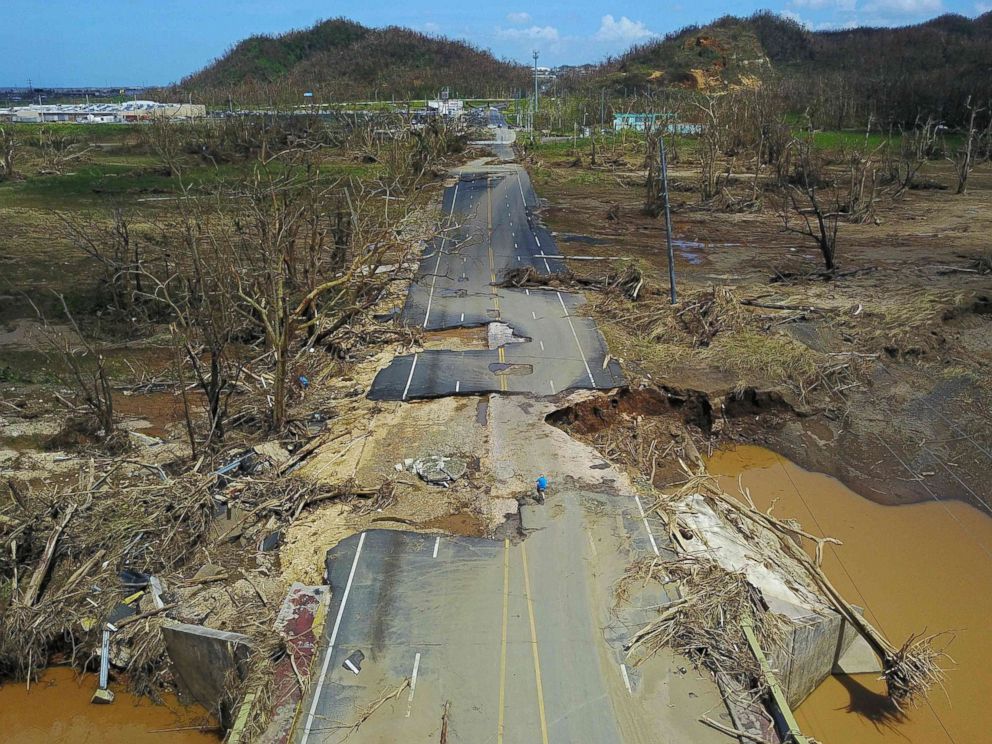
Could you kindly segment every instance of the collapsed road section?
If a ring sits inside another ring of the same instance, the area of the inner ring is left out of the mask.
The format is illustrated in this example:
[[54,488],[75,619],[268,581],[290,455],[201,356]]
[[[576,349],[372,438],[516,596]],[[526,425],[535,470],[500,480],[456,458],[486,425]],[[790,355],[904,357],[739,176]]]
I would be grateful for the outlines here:
[[447,188],[443,205],[447,229],[427,248],[401,317],[405,323],[428,331],[503,323],[525,342],[512,345],[491,340],[490,349],[462,351],[435,350],[398,357],[377,375],[368,397],[379,400],[405,400],[459,394],[506,392],[552,395],[567,389],[611,389],[625,384],[620,367],[609,355],[604,340],[592,320],[576,314],[582,300],[577,295],[552,289],[500,287],[504,276],[513,269],[530,268],[545,276],[561,271],[564,265],[552,236],[535,222],[532,209],[538,202],[524,170],[517,165],[484,165],[462,171],[455,183]]

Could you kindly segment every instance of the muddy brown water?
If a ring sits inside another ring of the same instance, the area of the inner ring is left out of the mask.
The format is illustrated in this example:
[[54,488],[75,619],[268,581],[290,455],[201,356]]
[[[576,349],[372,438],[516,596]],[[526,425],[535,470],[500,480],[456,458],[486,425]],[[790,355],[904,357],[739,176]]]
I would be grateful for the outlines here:
[[[184,406],[182,397],[170,391],[156,392],[114,396],[114,411],[126,418],[135,418],[145,420],[149,425],[136,429],[144,434],[161,438],[167,438],[169,425],[184,420]],[[192,407],[203,407],[198,395],[191,395],[189,399]]]
[[204,709],[198,706],[184,707],[173,697],[167,697],[164,705],[157,705],[119,690],[115,690],[116,699],[111,705],[93,705],[90,700],[97,683],[95,675],[84,675],[79,679],[70,668],[55,667],[46,671],[43,677],[28,690],[23,683],[7,683],[0,687],[0,739],[6,744],[168,744],[217,744],[219,736],[198,728],[215,726]]
[[739,477],[759,508],[766,509],[774,503],[774,515],[798,519],[807,530],[841,539],[843,546],[825,548],[824,568],[834,584],[853,603],[866,607],[867,618],[897,645],[913,632],[955,631],[945,648],[956,663],[947,662],[946,695],[940,689],[933,691],[928,701],[903,713],[889,703],[877,674],[829,677],[796,711],[803,732],[827,744],[869,744],[895,742],[902,744],[960,744],[992,741],[992,540],[992,519],[965,503],[950,500],[902,506],[885,506],[868,501],[829,476],[806,471],[775,453],[752,445],[714,453],[707,465],[728,493],[737,494]]

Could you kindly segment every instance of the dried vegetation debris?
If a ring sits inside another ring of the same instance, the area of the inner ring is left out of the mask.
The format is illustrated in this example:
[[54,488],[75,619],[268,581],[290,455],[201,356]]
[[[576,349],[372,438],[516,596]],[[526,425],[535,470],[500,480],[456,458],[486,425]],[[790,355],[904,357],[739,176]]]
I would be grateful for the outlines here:
[[542,273],[530,266],[511,269],[503,274],[500,286],[516,288],[528,287],[533,288],[566,289],[584,288],[603,291],[611,294],[618,294],[632,301],[636,301],[645,281],[638,266],[632,262],[624,262],[620,268],[601,276],[579,275],[567,267],[552,273]]

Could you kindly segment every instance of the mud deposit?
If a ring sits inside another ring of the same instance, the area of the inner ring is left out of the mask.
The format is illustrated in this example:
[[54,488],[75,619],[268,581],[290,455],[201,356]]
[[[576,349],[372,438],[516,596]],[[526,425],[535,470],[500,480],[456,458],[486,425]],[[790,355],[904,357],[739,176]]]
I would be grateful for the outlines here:
[[198,707],[184,707],[174,698],[166,699],[166,705],[156,705],[118,690],[112,705],[94,705],[89,702],[96,685],[96,676],[90,675],[78,680],[69,668],[51,668],[28,692],[24,684],[5,683],[0,690],[0,738],[7,744],[151,744],[205,744],[220,741],[216,735],[196,730],[201,726],[213,726],[205,711]]
[[738,493],[738,475],[760,509],[774,505],[776,516],[797,518],[808,530],[842,539],[843,546],[825,549],[824,569],[840,591],[853,602],[867,608],[867,617],[898,646],[911,632],[953,630],[946,649],[956,663],[947,662],[946,696],[937,689],[928,702],[903,714],[881,695],[885,687],[873,674],[830,678],[799,707],[797,716],[803,732],[827,744],[872,744],[876,742],[931,744],[987,741],[992,724],[992,674],[992,591],[992,519],[966,504],[952,500],[903,506],[884,506],[868,501],[830,477],[802,469],[774,453],[758,447],[744,446],[714,454],[707,464],[729,493]]

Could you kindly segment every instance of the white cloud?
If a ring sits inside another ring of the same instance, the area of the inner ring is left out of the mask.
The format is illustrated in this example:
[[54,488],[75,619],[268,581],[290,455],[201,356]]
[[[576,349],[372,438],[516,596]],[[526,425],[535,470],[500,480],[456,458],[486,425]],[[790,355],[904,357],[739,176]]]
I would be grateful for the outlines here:
[[849,12],[856,10],[856,0],[791,0],[789,4],[794,7],[812,10],[833,9]]
[[545,26],[541,27],[534,25],[530,27],[518,29],[515,28],[509,29],[498,28],[496,32],[499,37],[508,39],[519,40],[527,40],[558,41],[560,37],[557,28],[550,26]]
[[980,2],[976,2],[974,7],[976,15],[981,15],[992,11],[992,4]]
[[593,37],[596,41],[631,43],[658,35],[646,27],[643,22],[631,20],[625,16],[616,19],[610,14],[602,16],[600,28]]
[[807,29],[811,29],[811,24],[797,13],[789,10],[784,10],[779,14],[785,17],[791,19]]
[[874,0],[864,6],[863,10],[867,12],[885,12],[892,13],[898,16],[909,16],[913,17],[940,12],[943,8],[942,0]]
[[532,18],[530,14],[526,12],[509,12],[506,17],[507,21],[514,24],[525,24],[530,22]]
[[441,30],[440,26],[436,23],[432,22],[427,22],[423,24],[423,30],[430,34],[439,34]]

